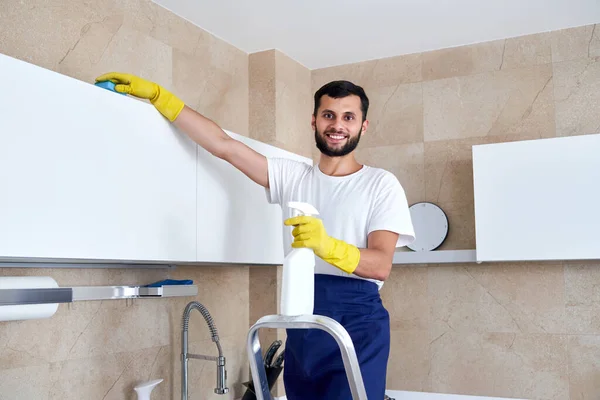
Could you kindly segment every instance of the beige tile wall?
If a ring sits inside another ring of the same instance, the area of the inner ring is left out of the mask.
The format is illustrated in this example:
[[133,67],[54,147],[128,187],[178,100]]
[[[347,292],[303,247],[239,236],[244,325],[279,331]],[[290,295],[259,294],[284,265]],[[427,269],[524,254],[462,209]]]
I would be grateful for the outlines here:
[[250,137],[261,141],[307,157],[311,156],[314,145],[314,137],[312,133],[310,124],[313,104],[311,90],[311,71],[278,50],[270,50],[249,55],[250,87]]
[[[329,80],[348,79],[364,87],[373,104],[369,112],[370,128],[359,146],[358,157],[363,162],[393,171],[405,187],[409,202],[434,201],[449,214],[450,232],[441,249],[471,249],[475,247],[471,146],[477,144],[595,133],[600,132],[600,30],[597,25],[578,28],[335,67],[312,71],[312,91]],[[600,283],[600,263],[548,263],[519,263],[440,265],[396,267],[382,290],[383,299],[391,314],[392,330],[392,352],[389,367],[388,388],[396,389],[539,399],[589,399],[598,397],[600,374],[600,322],[596,288]]]
[[[204,304],[214,317],[227,360],[231,393],[226,396],[215,395],[216,369],[211,362],[190,360],[190,399],[235,399],[244,392],[241,383],[249,378],[245,342],[249,318],[249,268],[242,266],[189,267],[168,270],[0,269],[0,275],[51,275],[61,286],[142,284],[169,277],[177,279],[192,279],[200,286],[197,298],[88,302],[61,305],[53,319],[0,323],[0,399],[134,399],[133,386],[141,381],[158,378],[165,379],[154,392],[153,399],[177,399],[180,395],[181,317],[187,302],[196,300]],[[176,93],[190,106],[219,122],[225,128],[244,135],[249,133],[248,92],[249,88],[248,55],[146,0],[43,1],[30,0],[20,2],[0,1],[0,52],[91,83],[97,75],[114,70],[133,73],[155,81]],[[190,328],[191,351],[203,354],[217,354],[208,329],[200,314],[192,314]]]

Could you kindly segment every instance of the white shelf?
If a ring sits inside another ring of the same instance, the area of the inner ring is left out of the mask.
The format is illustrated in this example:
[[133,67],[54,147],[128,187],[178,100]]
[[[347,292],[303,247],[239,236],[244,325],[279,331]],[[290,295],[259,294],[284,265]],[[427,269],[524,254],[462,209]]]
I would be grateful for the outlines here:
[[472,263],[477,262],[476,254],[476,250],[442,250],[438,251],[423,251],[419,252],[409,251],[398,251],[394,254],[393,265],[410,264],[430,264],[453,263]]

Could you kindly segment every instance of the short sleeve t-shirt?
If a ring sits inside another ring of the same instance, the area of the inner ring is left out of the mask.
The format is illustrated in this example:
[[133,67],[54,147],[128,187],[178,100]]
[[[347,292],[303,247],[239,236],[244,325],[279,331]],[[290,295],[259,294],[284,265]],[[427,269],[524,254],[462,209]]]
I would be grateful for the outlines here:
[[[399,234],[397,247],[403,247],[412,242],[415,236],[405,192],[397,178],[391,173],[379,168],[364,166],[358,171],[346,176],[328,176],[321,172],[318,165],[312,166],[302,162],[283,158],[268,158],[268,171],[269,187],[266,191],[268,200],[272,204],[279,204],[282,209],[282,215],[284,220],[293,216],[293,211],[286,206],[288,202],[293,201],[309,203],[319,211],[319,215],[329,236],[342,240],[359,248],[366,248],[368,236],[372,231],[383,230],[391,231]],[[346,273],[316,256],[315,273],[343,276],[359,279],[365,279],[356,275]],[[287,255],[292,249],[293,238],[290,227],[283,226],[284,255]],[[366,279],[376,283],[381,289],[383,282],[373,279]]]

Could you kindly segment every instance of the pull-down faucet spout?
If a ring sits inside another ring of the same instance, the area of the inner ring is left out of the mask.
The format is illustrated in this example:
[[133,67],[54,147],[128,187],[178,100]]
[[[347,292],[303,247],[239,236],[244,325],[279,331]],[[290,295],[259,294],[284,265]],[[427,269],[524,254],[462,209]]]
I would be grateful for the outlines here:
[[[182,400],[188,400],[188,359],[200,359],[204,360],[215,361],[217,365],[217,384],[214,390],[215,394],[226,394],[229,390],[226,385],[227,373],[226,368],[226,360],[223,354],[219,340],[218,333],[211,316],[205,306],[198,302],[192,301],[186,307],[183,314],[182,347],[182,387],[181,392],[182,396]],[[218,352],[218,356],[211,356],[192,354],[188,352],[188,330],[190,314],[193,309],[198,310],[204,318],[210,330],[212,341],[215,342]]]

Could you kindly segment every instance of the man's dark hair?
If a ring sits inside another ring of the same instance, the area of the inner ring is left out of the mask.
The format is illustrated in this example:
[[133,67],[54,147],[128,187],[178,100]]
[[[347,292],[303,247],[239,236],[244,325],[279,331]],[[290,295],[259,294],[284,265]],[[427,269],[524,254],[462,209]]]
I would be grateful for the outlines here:
[[339,80],[330,82],[321,87],[314,95],[314,116],[316,117],[321,102],[321,98],[326,95],[332,98],[343,98],[352,95],[360,96],[359,97],[361,101],[362,121],[364,122],[366,119],[369,106],[369,100],[363,88],[354,84],[351,82],[343,80]]

